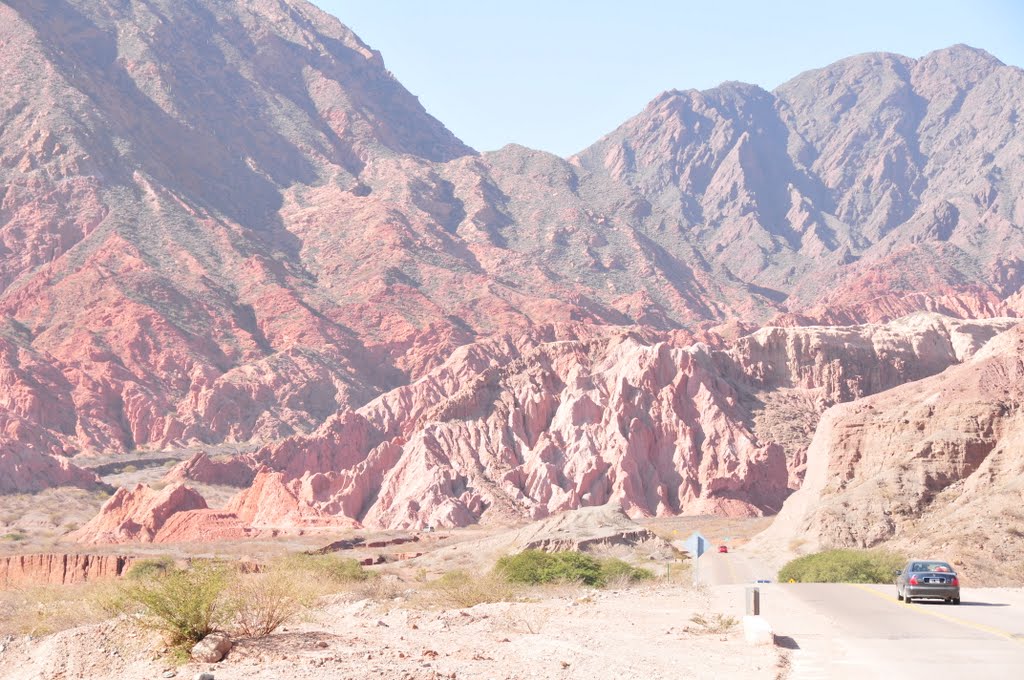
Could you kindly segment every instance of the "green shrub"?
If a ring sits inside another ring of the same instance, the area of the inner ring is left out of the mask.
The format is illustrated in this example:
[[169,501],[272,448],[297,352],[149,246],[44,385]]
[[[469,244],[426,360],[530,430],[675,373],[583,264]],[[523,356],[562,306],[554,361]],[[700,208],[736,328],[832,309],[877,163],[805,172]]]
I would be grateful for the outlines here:
[[901,568],[905,560],[901,555],[879,550],[834,549],[801,557],[787,563],[778,573],[778,581],[785,582],[792,580],[798,582],[845,583],[889,583],[893,581],[895,570]]
[[20,532],[11,532],[3,535],[0,539],[7,541],[21,542],[27,540],[28,536],[27,534]]
[[365,581],[371,577],[371,572],[367,571],[358,560],[351,558],[343,558],[330,554],[321,555],[302,553],[295,553],[279,559],[272,564],[271,569],[282,571],[305,572],[312,578],[331,584],[345,584]]
[[654,575],[651,571],[647,569],[634,567],[621,559],[610,558],[610,559],[601,560],[601,573],[602,579],[605,584],[624,583],[632,583],[652,579]]
[[231,620],[234,614],[228,590],[237,574],[222,565],[198,561],[187,569],[172,568],[161,574],[128,583],[123,592],[126,601],[140,607],[145,625],[165,633],[170,644],[176,647],[185,648],[197,642],[210,633],[224,628]]
[[495,568],[496,572],[510,582],[534,585],[554,583],[577,582],[592,586],[604,585],[600,562],[593,557],[579,552],[560,552],[550,553],[539,550],[531,549],[518,554],[499,558]]
[[143,559],[133,563],[126,572],[125,576],[130,579],[138,580],[151,578],[162,575],[175,568],[174,560],[168,556],[159,556],[161,557]]
[[577,551],[553,552],[531,549],[499,559],[494,571],[509,582],[533,585],[556,583],[579,583],[590,586],[602,587],[612,582],[635,582],[652,578],[653,574],[648,570],[634,567],[619,559],[599,559]]

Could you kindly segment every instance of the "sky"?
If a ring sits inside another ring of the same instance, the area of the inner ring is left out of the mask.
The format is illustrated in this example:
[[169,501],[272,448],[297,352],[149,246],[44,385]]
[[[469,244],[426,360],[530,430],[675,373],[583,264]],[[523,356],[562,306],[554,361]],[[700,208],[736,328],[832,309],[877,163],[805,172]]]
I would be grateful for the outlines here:
[[585,148],[643,109],[657,94],[670,89],[706,89],[734,79],[771,89],[802,72],[862,52],[885,51],[916,57],[960,42],[985,49],[1006,63],[1024,67],[1024,3],[1017,0],[863,0],[836,2],[825,0],[657,0],[613,1],[525,0],[500,2],[473,0],[311,0],[355,31],[363,41],[382,53],[386,66],[426,109],[469,145],[484,152],[514,143],[567,156]]

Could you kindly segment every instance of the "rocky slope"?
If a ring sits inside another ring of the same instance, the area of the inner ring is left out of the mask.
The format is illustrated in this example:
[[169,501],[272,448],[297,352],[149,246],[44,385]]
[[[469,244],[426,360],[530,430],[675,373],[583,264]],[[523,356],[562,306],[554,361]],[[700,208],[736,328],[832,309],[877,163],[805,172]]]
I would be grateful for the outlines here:
[[807,474],[803,487],[787,500],[781,513],[761,540],[794,541],[802,552],[832,546],[892,546],[912,554],[939,554],[955,562],[968,576],[1007,582],[1020,581],[1019,566],[1024,553],[1024,482],[1024,460],[1020,446],[1024,436],[1024,327],[1016,326],[992,340],[969,361],[937,375],[852,403],[835,406],[824,415],[808,452]]
[[[357,524],[378,528],[416,528],[524,518],[538,519],[566,509],[614,503],[634,516],[685,514],[757,515],[776,512],[803,475],[803,450],[820,413],[832,403],[850,401],[941,370],[970,358],[989,338],[1017,324],[1015,320],[969,322],[923,313],[894,323],[837,329],[822,327],[765,328],[724,350],[648,341],[628,333],[565,338],[552,328],[548,334],[498,339],[458,349],[444,364],[411,385],[394,390],[358,409],[337,415],[311,435],[296,435],[248,456],[216,461],[202,454],[167,474],[170,479],[245,486],[224,508],[208,511],[193,490],[176,484],[157,492],[142,487],[118,492],[95,519],[74,535],[83,542],[180,541]],[[791,433],[802,423],[806,432]]]
[[[800,479],[799,451],[822,407],[941,369],[927,352],[876,368],[838,349],[813,370],[797,366],[785,377],[751,359],[767,383],[688,345],[697,339],[719,348],[773,318],[780,325],[879,323],[925,309],[960,318],[1009,316],[1021,309],[1024,252],[1020,125],[1024,72],[971,47],[957,46],[915,60],[893,55],[861,55],[800,76],[771,93],[735,82],[704,92],[667,92],[609,136],[569,160],[514,145],[482,156],[464,145],[390,75],[381,57],[344,26],[303,0],[62,0],[45,4],[13,0],[0,5],[0,433],[0,492],[31,491],[52,484],[95,485],[96,479],[68,462],[70,456],[231,442],[267,446],[247,468],[256,483],[230,512],[248,528],[284,521],[265,514],[261,498],[296,499],[297,523],[340,517],[387,526],[467,522],[487,512],[534,515],[577,504],[620,498],[632,512],[770,512]],[[159,530],[123,534],[155,539]]]

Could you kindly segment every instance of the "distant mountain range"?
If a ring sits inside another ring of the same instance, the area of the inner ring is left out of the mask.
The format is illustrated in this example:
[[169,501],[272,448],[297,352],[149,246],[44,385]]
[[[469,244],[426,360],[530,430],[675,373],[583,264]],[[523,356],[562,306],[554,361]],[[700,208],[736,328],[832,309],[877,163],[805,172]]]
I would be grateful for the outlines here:
[[[522,375],[517,363],[536,352],[556,363],[539,383],[576,399],[604,351],[611,365],[622,358],[605,344],[570,372],[548,342],[620,342],[679,348],[700,341],[724,352],[738,337],[763,326],[851,325],[892,320],[921,310],[962,318],[1011,317],[1024,310],[1024,72],[976,48],[955,45],[917,60],[891,54],[864,54],[800,75],[772,92],[736,82],[706,91],[670,91],[577,156],[567,159],[513,145],[492,153],[474,152],[435,119],[387,71],[382,58],[343,25],[304,0],[9,0],[0,6],[0,490],[34,490],[58,483],[95,484],[95,478],[69,464],[67,455],[224,443],[268,444],[322,430],[440,370],[459,346],[470,358],[463,370],[496,380],[488,370],[518,375],[492,395],[512,408],[526,407],[513,390]],[[777,469],[769,492],[753,492],[732,467],[719,495],[703,487],[693,496],[708,507],[727,507],[724,498],[765,512],[779,503],[787,491]],[[712,441],[670,437],[680,449],[658,462],[676,471],[725,455]],[[764,431],[744,423],[742,453],[769,465],[772,445]],[[538,465],[529,456],[560,456],[573,442],[555,442],[549,452],[511,444],[507,465]],[[399,427],[375,422],[376,435],[407,439],[423,431],[429,408]],[[553,508],[550,492],[520,484],[522,512]],[[582,502],[585,494],[551,470],[547,485]],[[365,461],[378,440],[356,448],[339,467]],[[761,411],[718,405],[723,418],[754,418]],[[500,430],[489,405],[465,414]],[[419,524],[429,519],[412,511],[385,524]],[[485,506],[444,516],[476,520]],[[672,494],[663,498],[666,513],[686,504]],[[657,492],[639,507],[658,512]],[[416,396],[440,404],[448,393]]]

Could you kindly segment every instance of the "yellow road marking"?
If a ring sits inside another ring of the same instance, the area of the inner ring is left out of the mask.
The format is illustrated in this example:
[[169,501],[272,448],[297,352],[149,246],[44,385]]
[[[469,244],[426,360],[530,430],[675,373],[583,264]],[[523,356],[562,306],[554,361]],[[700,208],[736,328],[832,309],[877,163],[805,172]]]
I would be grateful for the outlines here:
[[935,611],[930,608],[926,608],[914,603],[908,605],[892,599],[889,595],[884,594],[866,584],[848,584],[870,593],[900,608],[912,608],[922,613],[941,619],[1010,640],[1024,645],[1024,639],[1001,629],[986,625],[969,621]]

